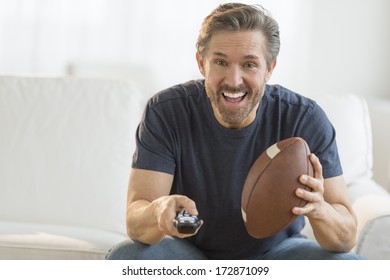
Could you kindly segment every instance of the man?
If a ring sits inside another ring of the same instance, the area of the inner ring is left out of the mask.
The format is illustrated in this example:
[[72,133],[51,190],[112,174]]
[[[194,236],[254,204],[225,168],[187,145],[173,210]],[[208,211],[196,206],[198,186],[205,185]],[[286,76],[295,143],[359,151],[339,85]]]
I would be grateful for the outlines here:
[[[234,3],[220,5],[204,21],[198,38],[196,58],[200,71],[205,79],[174,86],[155,95],[149,102],[137,131],[137,149],[133,158],[133,167],[129,183],[127,211],[127,231],[131,239],[116,246],[106,255],[108,259],[359,259],[357,255],[347,252],[354,246],[356,233],[356,219],[348,199],[335,141],[335,131],[323,112],[316,103],[277,85],[266,85],[275,67],[280,45],[278,25],[262,7]],[[309,155],[315,171],[314,177],[301,176],[300,181],[311,188],[312,193],[298,188],[295,195],[308,201],[305,207],[293,207],[292,212],[300,217],[282,231],[269,238],[259,239],[252,238],[246,231],[241,214],[241,191],[247,174],[252,164],[261,153],[274,143],[293,136],[299,136],[306,140],[313,154]],[[184,209],[202,219],[202,226],[193,234],[179,233],[173,223],[176,213]],[[318,242],[308,240],[299,233],[305,224],[303,214],[310,222]]]

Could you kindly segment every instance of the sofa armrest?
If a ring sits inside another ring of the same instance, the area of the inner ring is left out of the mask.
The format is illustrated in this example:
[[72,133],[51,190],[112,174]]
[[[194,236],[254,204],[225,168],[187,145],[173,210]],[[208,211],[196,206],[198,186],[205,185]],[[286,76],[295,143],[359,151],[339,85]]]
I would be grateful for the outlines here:
[[[353,208],[356,214],[358,220],[357,241],[355,246],[352,251],[356,252],[365,258],[374,260],[383,259],[390,259],[390,194],[385,189],[370,178],[361,178],[357,183],[351,184],[348,188],[349,196],[351,200]],[[315,239],[312,229],[306,217],[306,225],[302,232],[305,235],[310,239]]]
[[390,231],[390,194],[379,185],[372,180],[367,179],[361,181],[357,184],[351,185],[349,188],[349,193],[352,200],[352,204],[358,220],[357,241],[354,251],[359,254],[368,259],[390,259],[390,235],[388,234]]

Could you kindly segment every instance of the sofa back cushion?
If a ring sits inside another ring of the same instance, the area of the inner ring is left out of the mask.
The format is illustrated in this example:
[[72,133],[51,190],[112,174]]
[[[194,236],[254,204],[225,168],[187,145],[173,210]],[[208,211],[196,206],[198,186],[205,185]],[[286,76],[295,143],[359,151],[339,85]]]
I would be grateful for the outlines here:
[[310,97],[317,101],[319,105],[323,108],[336,130],[336,140],[338,145],[339,153],[345,178],[348,185],[364,177],[372,178],[372,137],[370,117],[367,105],[364,98],[351,94],[339,95],[324,95]]
[[128,83],[116,81],[84,79],[51,78],[0,77],[0,220],[62,224],[90,227],[125,232],[125,211],[127,187],[132,155],[134,148],[134,132],[139,121],[143,104],[142,95]]

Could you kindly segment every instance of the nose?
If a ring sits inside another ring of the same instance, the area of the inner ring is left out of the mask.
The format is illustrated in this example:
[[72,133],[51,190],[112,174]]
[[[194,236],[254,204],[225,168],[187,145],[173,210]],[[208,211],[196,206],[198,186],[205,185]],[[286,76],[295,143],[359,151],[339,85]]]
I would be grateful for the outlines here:
[[234,65],[232,65],[227,69],[225,79],[225,83],[229,86],[234,88],[237,87],[243,83],[243,75],[241,67]]

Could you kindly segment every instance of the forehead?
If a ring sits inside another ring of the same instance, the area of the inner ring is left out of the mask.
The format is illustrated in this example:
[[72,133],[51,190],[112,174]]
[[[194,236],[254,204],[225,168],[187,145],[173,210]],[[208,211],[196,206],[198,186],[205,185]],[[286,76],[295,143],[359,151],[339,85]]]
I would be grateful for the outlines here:
[[231,32],[225,31],[221,31],[214,34],[213,35],[210,41],[208,51],[209,55],[218,54],[223,54],[226,56],[238,56],[247,57],[245,56],[265,57],[265,40],[264,36],[261,31],[239,31]]

